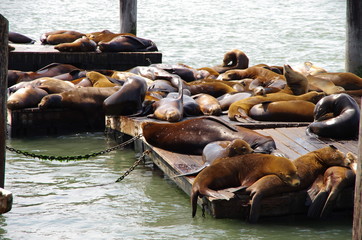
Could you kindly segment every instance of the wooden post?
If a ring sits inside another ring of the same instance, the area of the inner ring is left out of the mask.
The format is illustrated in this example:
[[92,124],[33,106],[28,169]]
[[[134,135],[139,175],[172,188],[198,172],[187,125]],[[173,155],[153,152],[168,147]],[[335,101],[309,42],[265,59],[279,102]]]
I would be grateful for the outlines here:
[[120,32],[123,33],[131,33],[135,35],[136,35],[137,29],[137,0],[120,0]]
[[362,0],[347,0],[347,14],[346,19],[347,17],[346,32],[347,36],[346,43],[346,71],[354,73],[362,77]]
[[5,157],[6,153],[5,149],[6,139],[6,113],[7,115],[6,106],[7,79],[8,57],[8,20],[0,14],[0,97],[0,139],[0,187],[4,189],[5,175]]
[[353,226],[352,239],[355,240],[361,240],[362,238],[362,120],[361,122],[362,115],[362,111],[361,109],[360,121],[359,132],[358,153],[358,160],[356,178],[355,186],[354,207]]

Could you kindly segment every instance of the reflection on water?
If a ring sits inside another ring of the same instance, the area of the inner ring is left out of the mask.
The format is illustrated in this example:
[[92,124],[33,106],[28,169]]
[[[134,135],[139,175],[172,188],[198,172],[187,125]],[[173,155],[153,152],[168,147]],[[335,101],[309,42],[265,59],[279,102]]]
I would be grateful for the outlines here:
[[[314,239],[343,240],[351,238],[352,217],[347,215],[325,221],[316,221],[294,217],[262,219],[260,224],[252,225],[240,220],[224,219],[202,218],[200,208],[196,217],[192,219],[189,198],[171,181],[152,169],[151,163],[139,166],[119,184],[113,182],[136,161],[132,150],[118,150],[92,159],[66,163],[43,161],[7,152],[6,177],[6,188],[14,193],[13,210],[0,217],[0,238],[5,239],[171,239],[291,239],[295,240]],[[266,63],[271,65],[294,64],[310,61],[330,71],[344,71],[345,2],[340,0],[298,1],[235,0],[205,1],[187,0],[182,2],[161,0],[155,1],[138,0],[138,36],[152,39],[163,53],[163,62],[172,64],[181,62],[194,67],[212,66],[220,63],[225,52],[235,48],[245,51],[250,59],[250,64]],[[42,33],[54,30],[67,29],[90,32],[106,29],[117,32],[119,28],[118,0],[95,1],[89,0],[54,0],[50,2],[46,0],[1,0],[0,11],[10,22],[10,30],[28,35],[38,40]],[[80,155],[105,149],[116,144],[105,139],[103,133],[89,133],[31,139],[11,139],[6,142],[9,146],[40,154],[59,155]]]

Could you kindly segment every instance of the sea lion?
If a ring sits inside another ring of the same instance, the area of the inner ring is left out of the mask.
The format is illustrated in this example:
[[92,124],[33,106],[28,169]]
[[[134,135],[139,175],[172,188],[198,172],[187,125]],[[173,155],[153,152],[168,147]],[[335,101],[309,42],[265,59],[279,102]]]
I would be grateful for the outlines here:
[[300,181],[297,174],[297,170],[293,163],[287,158],[266,154],[253,153],[233,157],[221,158],[214,161],[210,166],[206,168],[197,175],[192,185],[191,195],[192,211],[192,217],[195,216],[197,208],[197,200],[199,196],[207,196],[222,199],[230,199],[235,194],[225,191],[219,191],[227,188],[238,187],[248,187],[264,176],[268,175],[275,176],[280,181],[291,187],[295,187],[299,185]]
[[327,169],[323,174],[319,175],[312,185],[308,190],[308,195],[311,201],[310,205],[308,209],[308,217],[315,218],[326,218],[332,211],[335,205],[337,198],[343,189],[354,186],[356,176],[353,170],[350,169],[350,168],[338,166],[334,166]]
[[329,80],[331,81],[337,86],[343,87],[346,90],[357,90],[362,89],[362,78],[361,78],[355,74],[350,72],[340,72],[332,73],[328,72],[326,73],[321,73],[314,75],[315,77]]
[[105,111],[106,115],[138,115],[142,113],[142,104],[145,98],[146,93],[147,89],[147,85],[143,78],[138,76],[130,76],[122,87],[115,93],[110,96],[104,100],[103,107]]
[[[203,115],[203,113],[200,108],[199,104],[190,96],[184,93],[186,92],[184,90],[182,100],[183,104],[183,108],[184,116],[188,117],[189,116],[198,116]],[[179,94],[175,92],[172,92],[167,95],[167,98],[172,98],[177,99],[179,95]]]
[[309,89],[309,85],[308,80],[304,75],[292,69],[290,65],[286,64],[284,66],[284,76],[288,85],[284,89],[289,90],[295,95],[301,95],[307,93]]
[[112,40],[114,38],[118,36],[125,35],[135,36],[134,34],[128,33],[114,33],[108,30],[104,30],[100,32],[98,32],[86,33],[85,35],[91,40],[92,40],[98,44],[98,43],[102,41],[103,42],[108,42]]
[[201,112],[205,115],[213,115],[217,116],[221,115],[222,110],[219,102],[216,98],[208,94],[199,94],[192,96],[200,107]]
[[211,164],[217,159],[221,158],[230,157],[251,153],[253,152],[253,150],[248,143],[241,139],[236,139],[232,141],[217,141],[207,144],[203,150],[202,155],[203,165],[196,169],[192,171],[182,174],[175,176],[176,177],[184,176],[195,175]]
[[174,87],[168,80],[164,80],[160,79],[161,80],[154,80],[152,84],[149,86],[148,90],[151,91],[162,91],[168,93],[173,92],[177,92],[177,88]]
[[8,40],[13,43],[17,43],[22,44],[28,43],[32,44],[35,43],[35,40],[28,37],[22,34],[15,32],[11,32],[10,30],[8,33]]
[[235,102],[252,96],[253,94],[250,92],[234,92],[232,93],[227,93],[217,98],[218,102],[219,101],[221,108],[223,111],[228,110],[230,105]]
[[98,72],[94,71],[91,71],[86,73],[86,78],[88,78],[92,84],[93,87],[113,87],[117,85],[113,83],[106,77],[106,76]]
[[264,82],[268,82],[274,80],[285,80],[285,77],[282,75],[274,72],[268,69],[261,67],[253,66],[242,70],[239,69],[229,70],[219,76],[218,79],[226,81],[235,80],[239,80],[247,78],[256,79],[260,79],[258,80],[264,83]]
[[82,88],[75,88],[71,90],[56,94],[50,94],[44,97],[43,98],[38,105],[39,109],[60,108],[68,108],[77,110],[81,110],[87,112],[92,112],[102,114],[103,112],[102,108],[104,100],[111,95],[119,90],[119,87],[107,88],[80,87]]
[[152,117],[160,120],[164,120],[170,122],[177,122],[181,120],[183,118],[184,114],[183,94],[182,79],[178,77],[179,86],[178,89],[178,94],[177,98],[171,97],[166,97],[154,103],[153,104],[154,113],[149,115],[149,117]]
[[223,73],[229,70],[234,69],[244,69],[248,68],[249,63],[249,59],[246,54],[242,51],[237,49],[234,49],[224,54],[223,63],[222,65],[215,66],[210,68],[212,69],[219,73]]
[[156,44],[152,41],[148,39],[140,38],[135,36],[127,35],[121,35],[115,37],[111,40],[107,42],[102,41],[98,43],[99,49],[102,52],[141,52],[158,51]]
[[313,117],[313,113],[315,106],[315,104],[311,102],[303,100],[291,100],[287,101],[265,102],[254,105],[250,110],[248,115],[252,118],[259,121],[269,121],[290,122],[311,122],[315,119]]
[[41,88],[49,93],[58,93],[73,89],[75,86],[74,84],[70,82],[48,77],[43,77],[27,82],[20,82],[8,88],[8,93],[10,94],[17,91],[22,88],[28,87],[28,86]]
[[42,34],[40,39],[42,43],[42,44],[46,44],[55,45],[63,43],[69,43],[73,42],[77,39],[82,37],[86,35],[85,34],[75,31],[62,30],[59,30],[55,31],[49,32]]
[[11,110],[15,110],[20,109],[37,107],[38,104],[44,96],[48,95],[48,94],[45,90],[37,88],[38,87],[27,86],[29,87],[22,88],[16,91],[15,93],[11,94],[7,100],[7,108]]
[[251,200],[251,207],[248,222],[256,223],[260,215],[260,205],[262,198],[277,194],[302,190],[307,189],[314,182],[318,175],[324,173],[327,168],[333,166],[348,166],[348,161],[345,157],[344,153],[340,151],[332,145],[321,148],[303,155],[292,161],[297,169],[297,173],[300,179],[300,185],[293,187],[287,185],[277,177],[272,175],[265,176],[261,178],[246,189],[246,192],[250,192]]
[[312,75],[308,75],[307,78],[307,79],[309,83],[309,90],[323,91],[324,92],[328,95],[344,91],[346,90],[344,88],[340,86],[336,86],[331,80],[320,78]]
[[195,81],[193,82],[187,83],[187,86],[193,96],[194,95],[204,93],[208,94],[216,98],[219,97],[224,94],[228,93],[237,92],[234,88],[226,84],[221,81],[210,82],[204,81]]
[[94,41],[87,38],[88,37],[82,36],[84,37],[79,38],[72,42],[68,43],[63,43],[55,45],[54,48],[55,49],[61,52],[92,52],[96,51],[97,47],[97,45]]
[[281,92],[266,94],[266,96],[254,96],[237,101],[231,104],[229,108],[228,115],[229,119],[232,120],[241,121],[241,122],[246,120],[253,121],[248,115],[251,108],[255,105],[264,102],[288,101],[293,100],[302,100],[309,101],[313,103],[317,103],[321,98],[325,96],[325,94],[314,91],[312,91],[298,96],[285,93]]
[[276,150],[276,146],[272,137],[263,135],[253,130],[238,126],[233,126],[222,120],[212,116],[197,117],[199,118],[190,119],[175,123],[166,123],[146,122],[142,124],[143,136],[148,143],[156,147],[183,154],[201,155],[205,146],[211,142],[229,140],[227,141],[232,141],[236,139],[241,139],[247,142],[255,152],[267,153],[271,153]]
[[308,76],[312,76],[320,73],[324,73],[328,72],[324,69],[325,68],[319,67],[315,65],[311,62],[307,61],[308,62],[303,62],[305,63],[293,67],[294,70],[301,73],[302,74],[307,77]]
[[[358,133],[360,117],[360,110],[358,105],[354,99],[349,95],[344,93],[340,93],[327,96],[321,99],[316,105],[314,111],[314,122],[308,125],[306,132],[309,136],[314,134],[320,137],[324,137],[344,139],[352,139],[357,137]],[[328,119],[323,118],[325,117],[323,116],[329,113],[333,113],[333,117]]]
[[151,64],[150,67],[154,67],[165,70],[166,71],[172,74],[176,74],[177,75],[187,82],[195,81],[196,80],[200,78],[200,76],[199,71],[190,67],[186,67],[185,65],[177,64],[178,65],[172,64],[174,65],[168,64],[162,64],[158,63],[160,64]]

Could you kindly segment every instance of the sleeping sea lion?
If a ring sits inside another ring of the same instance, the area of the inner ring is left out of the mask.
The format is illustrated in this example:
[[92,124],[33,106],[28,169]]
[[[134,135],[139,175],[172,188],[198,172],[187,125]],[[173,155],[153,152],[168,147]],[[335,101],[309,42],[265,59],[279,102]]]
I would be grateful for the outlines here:
[[64,43],[58,44],[53,48],[61,52],[92,52],[96,51],[97,45],[94,41],[87,38],[88,37],[82,36],[84,37],[79,38],[74,41],[69,43]]
[[42,44],[46,44],[55,45],[63,43],[69,43],[73,42],[77,39],[82,37],[86,35],[84,34],[76,31],[60,30],[59,31],[55,31],[49,32],[42,34],[41,39]]
[[205,146],[211,142],[229,140],[227,141],[232,141],[236,139],[241,139],[247,142],[255,152],[264,153],[271,153],[276,150],[276,146],[272,137],[263,135],[253,130],[238,126],[234,126],[222,120],[212,116],[197,117],[199,118],[190,119],[175,123],[168,123],[146,122],[142,123],[142,130],[145,140],[150,144],[156,147],[183,154],[201,155]]
[[[358,133],[360,117],[360,109],[358,105],[354,99],[349,95],[344,93],[340,93],[327,96],[321,99],[316,105],[314,111],[314,122],[307,127],[306,132],[309,136],[314,134],[320,137],[324,137],[344,139],[352,139],[357,137]],[[333,117],[328,119],[324,119],[323,115],[324,116],[329,113],[333,113]]]
[[292,192],[307,189],[314,182],[318,175],[324,173],[327,168],[333,166],[348,166],[348,161],[345,157],[345,154],[340,151],[332,145],[307,153],[292,161],[295,166],[296,166],[298,175],[300,179],[300,185],[292,187],[286,184],[277,177],[273,175],[268,175],[261,178],[245,190],[252,196],[249,218],[249,222],[256,223],[260,215],[260,205],[262,198],[263,198],[280,193]]
[[340,72],[332,73],[329,72],[325,73],[321,73],[314,75],[315,77],[329,80],[331,81],[337,86],[343,87],[346,90],[357,90],[362,89],[362,78],[353,73],[349,72]]
[[117,85],[113,83],[106,77],[106,76],[98,72],[94,71],[91,71],[86,73],[86,78],[91,82],[93,87],[113,87]]
[[15,92],[15,93],[11,94],[7,100],[7,108],[11,110],[15,110],[20,109],[37,107],[38,104],[44,96],[48,95],[48,91],[47,93],[46,91],[32,86],[28,86],[20,89]]
[[222,199],[229,199],[235,195],[222,189],[237,187],[248,187],[264,176],[268,175],[276,177],[280,181],[288,186],[295,187],[299,185],[300,181],[297,174],[297,170],[293,163],[287,158],[266,154],[253,153],[253,154],[238,155],[234,157],[220,158],[214,161],[210,166],[206,168],[197,175],[192,185],[191,197],[192,209],[192,217],[195,216],[197,208],[197,200],[199,196],[207,196]]
[[28,37],[22,34],[15,32],[11,32],[10,30],[8,33],[8,40],[13,43],[17,43],[22,44],[28,43],[32,44],[35,43],[35,40]]
[[141,52],[158,51],[156,44],[152,41],[148,39],[140,38],[135,36],[127,35],[121,35],[113,38],[110,41],[106,42],[101,41],[98,43],[99,49],[102,52]]
[[217,116],[221,115],[222,112],[220,104],[218,100],[214,97],[208,94],[199,94],[192,96],[200,107],[201,112],[205,115],[212,115]]
[[221,158],[230,157],[251,153],[253,152],[253,150],[248,143],[240,139],[236,139],[232,141],[218,141],[212,142],[206,145],[203,151],[202,155],[203,165],[196,169],[196,170],[175,176],[176,177],[192,175],[195,175],[211,164],[217,159]]

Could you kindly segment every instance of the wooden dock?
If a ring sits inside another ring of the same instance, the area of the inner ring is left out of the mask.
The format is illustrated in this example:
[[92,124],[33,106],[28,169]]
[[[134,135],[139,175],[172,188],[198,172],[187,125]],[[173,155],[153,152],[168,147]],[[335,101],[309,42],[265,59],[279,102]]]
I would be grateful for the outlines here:
[[[358,141],[337,141],[329,139],[319,139],[308,137],[305,133],[307,123],[285,123],[265,122],[257,124],[253,123],[242,123],[232,122],[233,124],[245,127],[254,128],[254,130],[265,135],[269,135],[273,137],[279,150],[291,159],[294,159],[304,154],[326,146],[332,144],[345,153],[350,152],[358,154]],[[151,150],[149,157],[154,163],[159,168],[183,190],[186,194],[190,195],[192,184],[194,180],[192,176],[173,178],[174,176],[198,168],[202,163],[202,156],[180,154],[164,150],[150,145],[142,138],[135,143],[135,149],[137,153],[141,153],[147,149]],[[206,211],[216,218],[237,218],[246,219],[250,208],[250,196],[238,192],[236,196],[228,201],[206,197],[199,199],[198,205],[205,207]],[[305,205],[306,191],[287,193],[263,199],[261,210],[261,217],[266,217],[288,215],[306,213],[307,209]],[[141,123],[144,121],[157,121],[146,118],[132,118],[121,116],[106,116],[106,131],[108,136],[122,142],[131,136],[135,136],[141,133]],[[353,207],[353,194],[354,188],[345,189],[338,202],[335,209],[352,211]]]
[[70,64],[82,69],[90,70],[101,69],[106,69],[123,71],[138,66],[147,66],[154,63],[162,63],[162,52],[109,52],[105,53],[99,52],[60,52],[55,49],[53,45],[42,45],[38,43],[33,44],[11,44],[16,50],[9,52],[8,63],[8,69],[12,70],[31,71],[35,71],[51,63],[59,63]]

